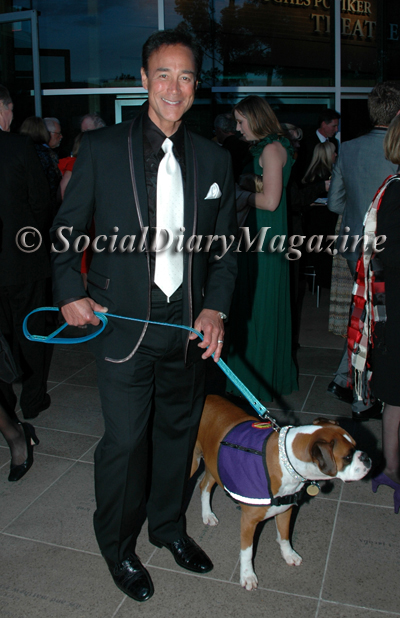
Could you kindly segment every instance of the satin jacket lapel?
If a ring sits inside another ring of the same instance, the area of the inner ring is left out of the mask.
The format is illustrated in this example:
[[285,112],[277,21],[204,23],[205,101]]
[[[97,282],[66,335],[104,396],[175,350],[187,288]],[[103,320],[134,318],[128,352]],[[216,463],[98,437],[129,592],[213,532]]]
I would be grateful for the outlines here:
[[129,133],[131,137],[130,152],[132,183],[132,188],[139,219],[144,227],[149,226],[149,218],[147,198],[147,190],[145,176],[145,172],[143,152],[143,142],[142,119],[142,114],[133,121]]
[[184,143],[185,151],[186,175],[186,180],[184,198],[184,209],[185,243],[190,236],[196,234],[197,224],[197,209],[198,205],[197,186],[198,182],[194,148],[191,138],[187,129],[185,129],[185,139]]

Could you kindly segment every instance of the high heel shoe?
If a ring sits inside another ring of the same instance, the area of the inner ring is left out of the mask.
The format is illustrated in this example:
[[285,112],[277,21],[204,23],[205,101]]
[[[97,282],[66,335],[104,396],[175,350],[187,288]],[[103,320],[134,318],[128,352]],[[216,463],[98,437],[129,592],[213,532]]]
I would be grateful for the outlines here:
[[36,435],[34,427],[28,423],[21,423],[23,430],[26,444],[27,448],[27,457],[25,461],[21,464],[17,465],[10,465],[10,471],[8,481],[13,482],[20,480],[27,472],[33,464],[33,446],[39,444],[39,440]]
[[386,474],[382,473],[372,479],[372,489],[375,494],[379,485],[386,485],[390,487],[394,490],[394,510],[396,514],[399,512],[400,504],[400,484],[390,479]]

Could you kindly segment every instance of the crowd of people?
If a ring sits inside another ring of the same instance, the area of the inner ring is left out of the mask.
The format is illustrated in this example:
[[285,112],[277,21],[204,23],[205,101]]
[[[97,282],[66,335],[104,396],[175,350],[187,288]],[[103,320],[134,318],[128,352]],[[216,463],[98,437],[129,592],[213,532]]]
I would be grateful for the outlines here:
[[[149,599],[154,591],[150,576],[135,552],[136,539],[147,514],[150,542],[168,549],[181,567],[203,574],[214,568],[210,559],[186,532],[183,505],[191,458],[204,400],[205,360],[225,353],[229,367],[258,399],[264,402],[278,401],[299,388],[295,361],[299,268],[273,247],[277,237],[334,233],[338,213],[342,216],[340,235],[361,234],[364,217],[371,238],[386,234],[385,252],[378,254],[359,249],[344,256],[356,284],[349,335],[340,368],[327,390],[334,396],[351,403],[355,420],[383,417],[384,467],[373,480],[374,492],[382,482],[394,488],[395,507],[400,505],[399,446],[400,398],[396,357],[399,342],[399,231],[400,87],[392,82],[375,86],[369,98],[369,111],[375,128],[367,135],[340,145],[336,139],[341,115],[334,110],[324,111],[308,141],[299,126],[280,123],[268,102],[260,96],[248,96],[215,120],[213,141],[190,132],[181,117],[192,106],[201,66],[201,48],[188,34],[171,30],[154,33],[144,45],[141,76],[149,98],[135,121],[106,128],[98,114],[85,114],[70,157],[59,160],[56,151],[63,137],[59,119],[31,117],[22,122],[19,135],[10,132],[14,106],[7,88],[0,86],[0,212],[2,244],[0,254],[0,429],[11,449],[10,481],[19,481],[33,464],[33,446],[39,442],[32,424],[19,421],[12,383],[17,377],[23,385],[19,405],[23,419],[33,419],[52,404],[46,387],[52,347],[27,341],[22,332],[22,319],[35,308],[55,303],[67,323],[93,331],[100,322],[95,312],[108,312],[143,319],[147,324],[120,321],[90,344],[96,360],[105,431],[95,453],[96,512],[94,518],[96,538],[117,587],[139,602]],[[144,249],[127,256],[123,238],[117,250],[82,254],[61,250],[56,231],[62,226],[72,230],[70,242],[87,233],[107,237],[112,230],[139,237],[144,227],[182,231],[184,243],[211,234],[216,241],[207,252],[153,251],[145,238]],[[239,246],[239,226],[253,240],[261,230],[266,230],[261,251]],[[33,317],[32,331],[45,334],[52,327],[41,312]],[[201,342],[194,333],[163,327],[151,322],[190,326],[204,334]],[[222,239],[234,237],[231,248],[221,260]],[[240,391],[228,380],[227,395],[240,396]],[[50,245],[54,242],[52,284],[50,289]],[[38,238],[44,240],[35,252],[26,251]],[[226,320],[229,325],[229,345],[224,349]],[[330,275],[331,261],[318,266]],[[374,194],[388,177],[374,202]],[[322,208],[312,206],[322,198]]]

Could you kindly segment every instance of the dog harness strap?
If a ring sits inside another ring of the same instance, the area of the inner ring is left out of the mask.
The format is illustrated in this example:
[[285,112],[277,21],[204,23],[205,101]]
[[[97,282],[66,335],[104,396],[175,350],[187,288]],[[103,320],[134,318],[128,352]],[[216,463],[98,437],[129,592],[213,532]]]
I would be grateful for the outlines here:
[[262,456],[262,451],[257,450],[245,447],[225,441],[221,441],[221,445],[226,446],[242,451]]

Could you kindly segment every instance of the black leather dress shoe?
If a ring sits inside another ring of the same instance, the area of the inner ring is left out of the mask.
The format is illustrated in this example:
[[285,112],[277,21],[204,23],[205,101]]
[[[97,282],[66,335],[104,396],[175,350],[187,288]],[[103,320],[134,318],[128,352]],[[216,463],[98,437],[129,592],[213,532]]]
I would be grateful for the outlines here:
[[150,536],[149,539],[151,543],[158,547],[166,547],[172,554],[177,564],[186,569],[198,573],[207,573],[213,569],[213,565],[211,561],[205,553],[195,542],[191,537],[185,535],[174,542],[168,543],[157,540]]
[[382,403],[379,401],[377,401],[369,408],[359,412],[352,412],[352,416],[353,420],[360,421],[366,421],[372,419],[378,419],[378,420],[382,419]]
[[105,558],[111,574],[117,587],[128,596],[139,602],[143,602],[151,598],[154,592],[153,584],[149,574],[140,561],[136,554],[132,553],[126,559],[119,563],[115,563]]
[[352,404],[354,398],[352,389],[339,386],[333,380],[328,386],[327,391],[332,394],[336,398],[347,403]]

